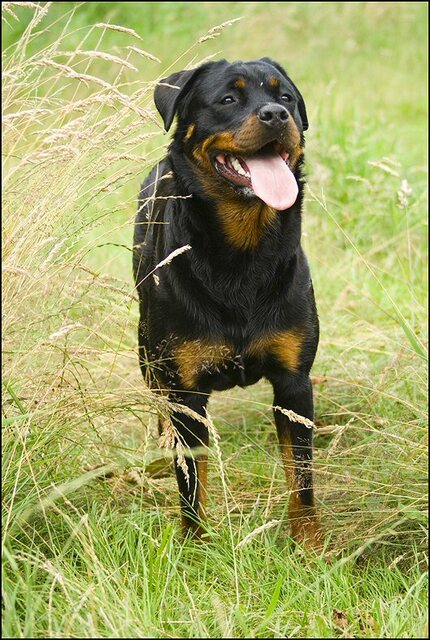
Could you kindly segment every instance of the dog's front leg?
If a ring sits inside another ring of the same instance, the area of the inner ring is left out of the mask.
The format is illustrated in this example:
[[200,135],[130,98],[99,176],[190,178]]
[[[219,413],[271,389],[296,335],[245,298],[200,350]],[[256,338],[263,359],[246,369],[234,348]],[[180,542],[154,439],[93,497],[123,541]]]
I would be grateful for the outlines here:
[[[312,467],[313,428],[291,420],[278,409],[274,409],[274,414],[278,438],[286,477],[291,493],[288,511],[294,540],[306,547],[319,548],[322,544],[322,535],[319,525],[314,502]],[[291,411],[313,421],[313,402],[311,381],[308,377],[297,391],[297,385],[292,386],[290,374],[286,373],[277,377],[272,383],[274,388],[274,405]]]
[[[205,517],[207,472],[207,453],[201,449],[207,449],[209,442],[209,433],[206,425],[196,419],[177,410],[173,413],[172,418],[175,430],[176,442],[175,468],[180,497],[181,515],[184,534],[191,533],[199,538],[205,530],[203,524]],[[177,404],[181,404],[204,416],[208,397],[203,394],[184,393],[174,399]]]

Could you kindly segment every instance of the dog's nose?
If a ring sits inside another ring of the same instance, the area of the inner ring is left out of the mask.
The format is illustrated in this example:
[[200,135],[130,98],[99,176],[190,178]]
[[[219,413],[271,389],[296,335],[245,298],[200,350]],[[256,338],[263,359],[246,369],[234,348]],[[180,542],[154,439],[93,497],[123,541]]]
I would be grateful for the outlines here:
[[260,108],[258,115],[259,120],[265,124],[270,127],[275,127],[284,125],[289,118],[289,114],[286,108],[282,105],[274,103],[269,103]]

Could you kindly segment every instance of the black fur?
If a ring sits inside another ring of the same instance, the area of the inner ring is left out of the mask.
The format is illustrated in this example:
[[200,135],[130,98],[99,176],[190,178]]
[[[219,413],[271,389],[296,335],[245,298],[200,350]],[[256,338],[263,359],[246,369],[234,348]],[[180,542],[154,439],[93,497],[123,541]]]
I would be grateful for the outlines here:
[[[177,125],[168,154],[151,172],[142,186],[135,229],[133,267],[140,303],[139,348],[142,371],[153,387],[165,389],[172,400],[192,408],[203,416],[210,391],[252,384],[264,376],[273,384],[274,405],[287,408],[313,421],[312,388],[309,375],[318,344],[318,321],[308,263],[300,244],[303,191],[302,155],[293,170],[300,190],[294,205],[286,211],[278,212],[262,234],[257,246],[237,247],[227,235],[218,211],[226,192],[242,207],[244,216],[256,198],[242,193],[215,172],[204,177],[193,151],[215,133],[236,131],[265,104],[285,104],[282,94],[289,97],[286,107],[300,135],[300,146],[304,146],[303,132],[308,126],[305,104],[297,88],[277,63],[263,57],[260,61],[230,64],[224,60],[207,64],[195,70],[176,73],[161,82],[155,91],[155,102],[168,131],[176,114]],[[290,420],[278,411],[274,412],[280,443],[291,442],[300,502],[309,517],[314,518],[311,463],[312,453],[312,429]],[[234,351],[225,362],[202,367],[192,388],[185,388],[173,348],[188,341],[202,341],[209,344],[228,344]],[[253,340],[280,332],[299,331],[303,338],[298,365],[291,371],[274,353],[248,354],[247,349]],[[190,456],[186,458],[190,478],[188,483],[181,469],[176,469],[185,526],[195,530],[201,523],[196,461]],[[181,440],[189,447],[209,444],[206,429],[201,423],[179,412],[173,416]],[[148,275],[167,255],[185,245],[192,247],[155,272],[157,278]],[[234,104],[221,104],[222,97],[235,91],[233,81],[239,77],[245,79],[246,85],[242,92],[236,91]],[[275,88],[267,84],[267,78],[276,78],[280,85]],[[297,539],[305,537],[298,532]]]

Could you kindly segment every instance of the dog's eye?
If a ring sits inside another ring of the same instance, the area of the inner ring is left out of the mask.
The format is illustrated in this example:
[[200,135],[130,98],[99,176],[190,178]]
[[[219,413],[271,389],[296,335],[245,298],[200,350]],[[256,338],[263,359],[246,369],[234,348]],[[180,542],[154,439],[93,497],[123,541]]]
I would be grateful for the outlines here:
[[223,97],[220,102],[223,105],[231,104],[235,102],[236,101],[233,96],[229,95],[228,95],[224,97]]
[[286,102],[290,102],[292,100],[292,96],[288,94],[287,95],[286,93],[282,95],[281,98],[283,100]]

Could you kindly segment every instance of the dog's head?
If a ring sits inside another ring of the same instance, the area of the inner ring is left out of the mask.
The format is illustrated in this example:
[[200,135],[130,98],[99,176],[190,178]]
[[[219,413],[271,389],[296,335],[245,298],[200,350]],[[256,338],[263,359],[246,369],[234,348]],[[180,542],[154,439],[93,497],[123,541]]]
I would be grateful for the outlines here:
[[297,198],[298,186],[294,173],[303,155],[304,141],[303,133],[308,127],[306,108],[300,92],[281,66],[267,57],[256,61],[229,63],[224,60],[203,65],[195,69],[177,72],[159,82],[155,90],[155,104],[163,119],[166,130],[170,128],[176,114],[178,119],[174,142],[193,164],[207,187],[213,193],[227,191],[240,199],[259,198],[275,210],[285,210],[292,206]]

